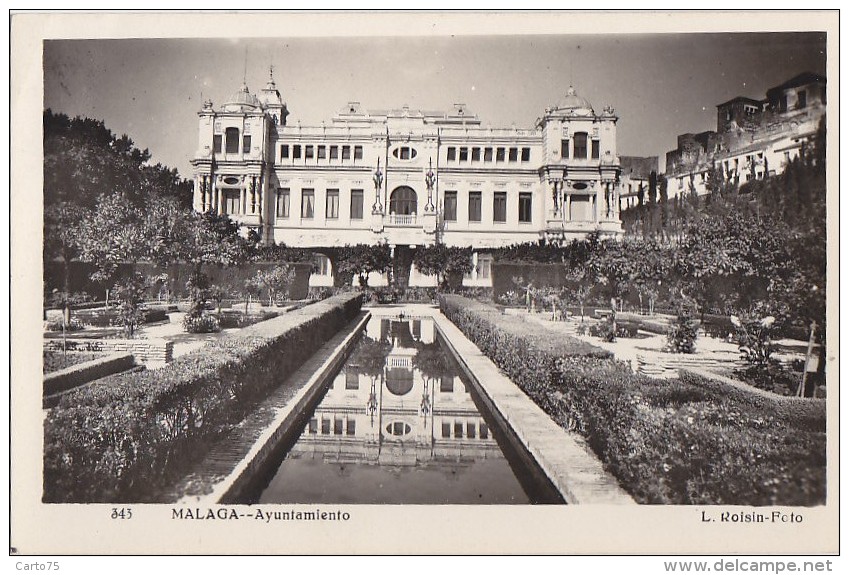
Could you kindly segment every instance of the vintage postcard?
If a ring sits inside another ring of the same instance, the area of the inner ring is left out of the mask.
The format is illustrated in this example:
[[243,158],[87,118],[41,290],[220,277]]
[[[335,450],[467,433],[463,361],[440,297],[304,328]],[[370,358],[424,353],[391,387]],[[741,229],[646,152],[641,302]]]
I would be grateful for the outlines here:
[[353,12],[16,13],[11,15],[11,555],[319,555],[358,554],[831,555],[838,548],[838,12]]

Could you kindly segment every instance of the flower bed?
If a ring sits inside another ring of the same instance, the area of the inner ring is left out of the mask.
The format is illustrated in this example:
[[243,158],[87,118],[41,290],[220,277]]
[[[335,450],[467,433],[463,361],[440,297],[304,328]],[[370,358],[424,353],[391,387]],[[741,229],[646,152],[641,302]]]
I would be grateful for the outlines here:
[[440,297],[441,308],[448,317],[530,397],[560,425],[583,435],[607,469],[636,500],[643,503],[763,505],[816,505],[825,502],[825,409],[816,417],[788,418],[771,403],[754,402],[716,387],[695,385],[686,379],[658,380],[632,373],[626,365],[587,349],[553,340],[545,328],[500,315],[496,308],[454,296]]
[[317,349],[356,316],[362,306],[358,293],[334,297],[255,325],[212,342],[200,350],[181,357],[161,369],[108,377],[66,395],[45,421],[44,502],[135,502],[156,501],[163,489],[186,473],[193,463],[201,458],[221,435],[240,422],[254,405],[280,384]]

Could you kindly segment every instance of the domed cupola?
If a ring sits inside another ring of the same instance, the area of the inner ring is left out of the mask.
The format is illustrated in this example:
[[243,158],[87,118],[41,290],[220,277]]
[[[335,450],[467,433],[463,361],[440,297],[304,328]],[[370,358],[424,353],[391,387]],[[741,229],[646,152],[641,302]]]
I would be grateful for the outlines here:
[[588,100],[578,95],[575,90],[574,87],[570,86],[565,96],[558,104],[556,108],[557,110],[566,111],[572,111],[577,114],[594,114],[592,106]]
[[241,112],[254,110],[260,108],[261,104],[256,96],[251,94],[246,83],[243,83],[240,89],[229,98],[223,105],[223,110],[230,112]]

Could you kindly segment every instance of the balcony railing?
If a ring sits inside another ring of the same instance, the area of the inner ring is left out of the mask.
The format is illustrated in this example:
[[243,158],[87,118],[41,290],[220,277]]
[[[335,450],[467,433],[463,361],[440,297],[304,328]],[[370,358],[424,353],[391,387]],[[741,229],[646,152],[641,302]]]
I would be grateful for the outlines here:
[[408,227],[417,225],[417,218],[415,214],[408,215],[396,214],[389,214],[389,220],[388,225],[393,226],[403,226]]

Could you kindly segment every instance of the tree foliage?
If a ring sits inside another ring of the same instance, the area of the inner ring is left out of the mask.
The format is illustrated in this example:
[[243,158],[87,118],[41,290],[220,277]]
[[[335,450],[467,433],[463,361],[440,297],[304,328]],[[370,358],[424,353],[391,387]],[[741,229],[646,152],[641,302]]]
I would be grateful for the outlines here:
[[444,288],[449,286],[449,280],[453,279],[456,283],[458,276],[461,282],[463,275],[470,272],[473,268],[472,257],[472,248],[454,247],[439,243],[415,249],[413,262],[417,269],[423,274],[436,276],[439,285]]

